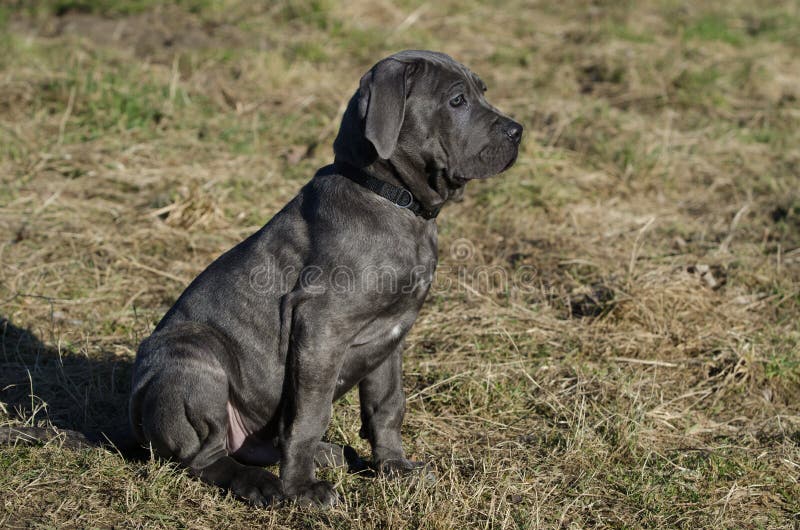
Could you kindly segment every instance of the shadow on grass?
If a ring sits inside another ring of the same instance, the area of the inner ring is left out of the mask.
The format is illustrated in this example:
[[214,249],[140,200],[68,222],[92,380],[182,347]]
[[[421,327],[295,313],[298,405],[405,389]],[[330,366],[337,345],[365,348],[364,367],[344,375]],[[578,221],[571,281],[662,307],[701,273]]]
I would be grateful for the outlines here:
[[4,404],[8,419],[14,423],[6,433],[0,433],[0,441],[17,442],[42,442],[63,435],[63,446],[75,448],[105,444],[110,440],[121,449],[130,449],[136,444],[129,434],[127,404],[133,360],[112,356],[93,358],[72,354],[63,354],[43,342],[33,333],[17,326],[0,315],[0,401]]
[[[72,354],[61,355],[56,349],[48,346],[28,330],[16,326],[0,315],[0,404],[4,404],[9,419],[14,424],[0,427],[0,443],[43,443],[59,437],[62,448],[77,449],[101,446],[118,449],[126,459],[143,460],[149,459],[149,451],[139,445],[130,431],[128,421],[128,400],[133,360],[108,355],[102,358],[93,358]],[[368,465],[353,448],[330,445],[326,463],[319,462],[322,467],[347,465],[350,472],[369,475]]]

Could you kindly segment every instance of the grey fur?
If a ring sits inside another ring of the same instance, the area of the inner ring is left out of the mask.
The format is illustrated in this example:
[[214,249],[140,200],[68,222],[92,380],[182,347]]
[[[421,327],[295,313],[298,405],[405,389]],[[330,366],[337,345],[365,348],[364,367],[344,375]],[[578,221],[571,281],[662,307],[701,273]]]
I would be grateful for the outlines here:
[[[330,419],[331,403],[358,385],[362,420],[361,436],[370,440],[376,469],[403,473],[421,466],[406,459],[399,434],[405,408],[401,367],[402,344],[428,292],[437,262],[437,230],[435,220],[426,220],[359,186],[330,167],[321,169],[280,212],[260,230],[217,259],[193,281],[137,351],[129,413],[137,438],[163,456],[176,459],[199,477],[259,506],[285,499],[332,505],[338,499],[331,484],[315,478],[315,462],[340,462],[335,449],[321,441]],[[380,61],[364,76],[345,113],[334,145],[335,159],[361,167],[374,176],[410,190],[425,207],[435,209],[460,193],[468,180],[487,177],[506,170],[515,161],[523,127],[490,106],[483,96],[484,83],[465,67],[442,53],[406,50]],[[280,461],[280,479],[259,466]],[[380,282],[371,271],[387,271],[396,281]],[[247,433],[240,447],[233,433]]]

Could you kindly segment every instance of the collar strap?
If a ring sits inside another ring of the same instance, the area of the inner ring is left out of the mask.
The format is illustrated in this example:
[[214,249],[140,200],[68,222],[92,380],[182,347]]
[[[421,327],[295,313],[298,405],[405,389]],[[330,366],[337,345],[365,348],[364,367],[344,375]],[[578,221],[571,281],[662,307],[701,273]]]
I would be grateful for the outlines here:
[[416,215],[428,219],[435,219],[440,209],[430,210],[424,207],[412,194],[409,190],[403,187],[399,187],[372,176],[368,174],[362,169],[345,162],[336,161],[334,165],[337,172],[342,175],[382,197],[392,202],[399,207],[407,209]]

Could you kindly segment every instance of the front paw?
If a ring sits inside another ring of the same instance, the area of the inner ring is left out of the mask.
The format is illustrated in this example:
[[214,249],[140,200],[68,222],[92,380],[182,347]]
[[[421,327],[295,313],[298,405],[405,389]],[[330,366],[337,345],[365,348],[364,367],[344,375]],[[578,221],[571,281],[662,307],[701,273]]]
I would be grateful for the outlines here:
[[332,484],[326,481],[316,481],[296,489],[289,494],[289,498],[300,505],[311,506],[317,505],[327,507],[333,506],[339,503],[339,499]]
[[264,469],[246,467],[236,475],[230,484],[230,490],[237,497],[255,506],[262,507],[268,507],[278,503],[284,499],[281,486],[279,479]]
[[430,465],[424,462],[416,462],[403,458],[396,458],[392,459],[386,459],[378,462],[376,467],[378,472],[391,478],[396,478],[412,476],[420,476],[425,482],[432,483],[437,479],[435,473]]

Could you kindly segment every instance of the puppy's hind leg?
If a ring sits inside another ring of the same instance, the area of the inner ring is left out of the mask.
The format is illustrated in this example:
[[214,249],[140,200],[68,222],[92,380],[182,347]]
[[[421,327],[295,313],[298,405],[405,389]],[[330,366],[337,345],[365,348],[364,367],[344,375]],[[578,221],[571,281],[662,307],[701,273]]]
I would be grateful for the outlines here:
[[131,418],[134,428],[144,443],[149,443],[159,456],[176,459],[192,473],[206,482],[231,491],[236,496],[255,505],[266,506],[283,499],[281,481],[277,476],[260,467],[243,465],[230,456],[226,445],[228,426],[227,402],[229,389],[227,375],[214,357],[194,348],[172,341],[157,348],[170,347],[169,362],[147,362],[160,356],[158,350],[145,353],[143,362],[137,364],[131,403]]

